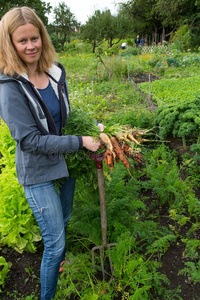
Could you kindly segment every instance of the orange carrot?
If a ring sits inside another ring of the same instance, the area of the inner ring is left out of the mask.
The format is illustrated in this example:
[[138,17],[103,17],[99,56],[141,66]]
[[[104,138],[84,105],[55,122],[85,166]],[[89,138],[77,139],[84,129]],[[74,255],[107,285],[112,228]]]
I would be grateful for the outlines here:
[[135,153],[133,157],[131,158],[134,160],[140,163],[143,163],[144,161],[144,159],[142,155],[140,154],[142,153]]
[[104,157],[105,163],[108,167],[108,156],[106,152],[105,152]]
[[115,152],[115,160],[118,164],[119,162],[119,157]]
[[130,148],[131,147],[127,144],[122,144],[121,148],[122,146],[122,149],[126,155],[127,157],[131,157]]
[[133,159],[134,160],[141,163],[143,162],[143,158],[141,153],[135,152],[131,148],[128,144],[124,144],[123,146],[123,150],[126,156]]
[[113,146],[113,149],[116,154],[117,158],[118,156],[119,158],[127,169],[129,169],[130,165],[128,160],[125,156],[123,150],[121,149],[117,140],[115,137],[111,137],[111,139],[110,139]]
[[114,159],[112,151],[111,151],[108,149],[107,149],[104,155],[106,165],[111,169],[111,171],[113,170],[114,166]]

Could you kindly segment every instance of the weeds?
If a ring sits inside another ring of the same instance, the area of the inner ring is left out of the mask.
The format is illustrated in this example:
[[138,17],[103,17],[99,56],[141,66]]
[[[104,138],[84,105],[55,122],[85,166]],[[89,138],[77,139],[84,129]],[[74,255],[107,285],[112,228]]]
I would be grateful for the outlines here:
[[[26,268],[25,269],[26,273],[27,271],[28,276],[25,281],[25,285],[28,281],[32,281],[38,278],[37,277],[35,274],[34,267],[30,265]],[[39,281],[39,278],[38,279]]]

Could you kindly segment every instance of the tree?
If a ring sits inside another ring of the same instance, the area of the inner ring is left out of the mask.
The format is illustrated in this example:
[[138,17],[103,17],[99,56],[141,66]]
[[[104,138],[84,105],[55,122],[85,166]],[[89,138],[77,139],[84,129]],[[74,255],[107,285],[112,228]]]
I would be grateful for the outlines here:
[[191,41],[191,33],[189,29],[189,27],[187,24],[182,26],[175,32],[175,34],[171,36],[171,41],[174,45],[175,43],[176,48],[180,50],[181,51],[186,51],[189,47],[190,49]]
[[[96,47],[102,44],[103,40],[107,40],[110,48],[117,43],[123,38],[127,37],[130,32],[131,24],[130,17],[123,12],[119,12],[117,16],[112,15],[110,10],[108,9],[102,12],[100,10],[96,10],[93,16],[89,18],[85,25],[81,25],[81,37],[92,45],[94,54]],[[117,39],[117,41],[113,41]]]
[[[102,22],[101,20],[102,31],[101,29],[102,38],[107,40],[110,48],[115,44],[116,44],[122,39],[126,37],[130,34],[131,23],[130,18],[127,14],[125,15],[123,11],[121,11],[115,16],[111,15],[111,14],[110,10],[106,10],[102,12],[101,16]],[[115,42],[113,41],[116,40]]]
[[130,0],[126,3],[121,4],[124,9],[132,16],[133,22],[133,26],[136,32],[148,32],[152,33],[153,38],[152,39],[153,42],[158,42],[158,37],[157,39],[158,34],[162,34],[162,41],[173,32],[177,29],[184,24],[188,24],[190,28],[191,32],[196,32],[196,37],[200,36],[199,35],[200,11],[200,0],[140,0]]
[[153,10],[154,7],[157,2],[157,0],[131,0],[126,3],[122,4],[122,6],[132,17],[133,21],[133,25],[134,31],[138,33],[142,32],[142,33],[146,32],[150,32],[153,36],[153,41],[155,42],[157,41],[158,29],[160,26],[160,21],[158,20],[157,13],[155,10]]
[[7,1],[3,0],[0,0],[0,19],[10,8],[14,7],[27,6],[35,10],[35,11],[41,19],[46,26],[48,23],[48,17],[45,15],[50,13],[52,7],[51,7],[50,3],[47,3],[40,0],[11,0]]
[[116,21],[115,25],[117,29],[117,37],[121,39],[123,39],[132,36],[134,32],[133,29],[133,21],[131,17],[130,19],[130,15],[126,13],[123,9],[120,9],[116,17]]
[[61,3],[59,3],[58,8],[57,6],[54,10],[54,19],[55,19],[53,23],[54,27],[54,31],[56,32],[58,40],[62,47],[62,51],[64,49],[64,45],[66,42],[68,36],[76,31],[76,30],[80,25],[75,18],[74,14],[72,13],[71,12],[68,6],[63,2]]
[[100,45],[103,41],[104,38],[103,37],[102,31],[103,31],[102,25],[102,21],[101,14],[100,10],[96,10],[93,16],[89,18],[85,25],[82,25],[81,28],[81,35],[82,39],[91,43],[93,49],[93,53],[95,52],[95,48]]
[[181,15],[185,15],[184,9],[187,9],[186,0],[176,0],[178,1],[170,0],[131,0],[126,3],[122,5],[129,13],[133,17],[134,27],[136,32],[147,32],[152,34],[152,41],[156,43],[159,39],[158,38],[158,34],[162,35],[162,41],[174,31],[178,28],[180,23]]
[[[162,42],[165,41],[168,36],[170,36],[173,31],[178,27],[179,21],[178,15],[179,13],[179,4],[180,0],[175,1],[173,0],[167,0],[169,1],[163,0],[157,0],[155,5],[153,8],[153,12],[156,14],[159,21],[161,23],[161,27],[159,29],[161,28],[162,30]],[[167,29],[168,32],[166,32],[166,27]]]
[[112,42],[114,38],[116,35],[116,30],[117,30],[115,22],[115,17],[112,15],[110,10],[109,9],[102,12],[100,17],[101,19],[101,31],[102,39],[104,39],[104,38],[108,41],[110,49],[112,46]]
[[[165,26],[173,26],[173,28],[177,30],[177,33],[174,35],[181,36],[180,33],[182,34],[187,27],[186,33],[185,31],[184,36],[184,40],[185,38],[184,44],[185,44],[184,48],[191,47],[192,43],[194,47],[199,44],[199,38],[200,30],[199,32],[200,18],[200,0],[176,0],[178,1],[170,0],[167,1],[163,0],[158,0],[156,7],[157,11],[159,15],[162,19],[162,24]],[[181,39],[183,39],[183,35],[182,37]]]

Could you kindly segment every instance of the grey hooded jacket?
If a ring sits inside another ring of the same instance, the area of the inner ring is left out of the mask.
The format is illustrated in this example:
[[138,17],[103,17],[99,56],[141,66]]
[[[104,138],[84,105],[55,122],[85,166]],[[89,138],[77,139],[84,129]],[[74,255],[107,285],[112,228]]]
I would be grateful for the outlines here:
[[[26,74],[22,74],[24,75],[11,77],[4,75],[0,75],[0,116],[8,126],[12,137],[16,142],[16,153],[15,155],[16,169],[19,184],[24,185],[30,185],[49,181],[64,177],[68,177],[69,175],[65,160],[63,154],[75,152],[82,148],[82,138],[70,135],[66,136],[59,136],[57,132],[56,126],[47,108],[37,90],[29,80]],[[68,98],[68,88],[66,80],[66,75],[63,66],[59,64],[54,66],[46,73],[49,75],[50,81],[55,92],[60,101],[61,109],[61,121],[63,127],[70,110]]]

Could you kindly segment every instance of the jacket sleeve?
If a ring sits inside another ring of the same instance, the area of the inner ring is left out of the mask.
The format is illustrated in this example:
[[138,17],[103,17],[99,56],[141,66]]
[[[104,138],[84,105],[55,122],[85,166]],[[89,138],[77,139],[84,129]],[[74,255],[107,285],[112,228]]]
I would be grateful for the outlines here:
[[21,92],[19,87],[16,82],[7,82],[0,85],[0,115],[5,122],[8,126],[12,137],[19,145],[21,150],[26,152],[30,152],[38,154],[69,153],[78,151],[80,146],[79,137],[73,135],[63,136],[50,135],[45,129],[41,127],[32,113],[30,108],[30,104],[26,96]]

